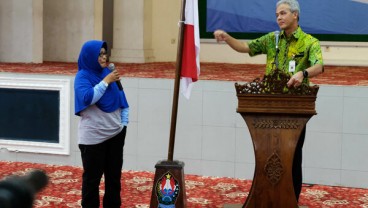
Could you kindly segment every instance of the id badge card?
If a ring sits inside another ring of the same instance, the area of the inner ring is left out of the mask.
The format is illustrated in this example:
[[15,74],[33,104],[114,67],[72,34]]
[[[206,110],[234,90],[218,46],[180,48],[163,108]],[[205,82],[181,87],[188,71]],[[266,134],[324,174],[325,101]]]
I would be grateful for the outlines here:
[[291,60],[289,63],[289,72],[290,72],[294,73],[295,71],[295,60]]

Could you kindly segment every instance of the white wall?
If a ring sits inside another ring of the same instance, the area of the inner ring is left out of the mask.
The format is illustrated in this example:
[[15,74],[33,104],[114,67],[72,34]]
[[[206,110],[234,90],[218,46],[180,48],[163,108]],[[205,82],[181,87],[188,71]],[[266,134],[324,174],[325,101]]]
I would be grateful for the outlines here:
[[[184,173],[189,174],[196,174],[210,176],[219,176],[252,179],[254,170],[254,153],[249,132],[243,119],[236,111],[237,103],[234,82],[224,81],[200,81],[195,85],[190,101],[180,96],[176,137],[174,155],[174,160],[185,161]],[[303,155],[304,182],[329,185],[337,185],[353,187],[368,187],[368,181],[368,154],[367,150],[368,144],[368,87],[321,85],[319,91],[316,106],[317,114],[308,123]],[[157,162],[167,158],[172,104],[173,80],[162,79],[126,78],[122,80],[131,109],[124,154],[124,169],[155,171],[154,167]],[[77,135],[78,117],[74,116],[74,103],[73,92],[71,92],[70,107],[71,107],[70,136],[71,154],[67,156],[33,153],[9,152],[5,149],[0,149],[0,156],[1,160],[36,162],[52,164],[74,165],[81,166],[80,154],[77,145]],[[10,76],[33,77],[46,75],[8,74]],[[73,76],[59,76],[60,79],[71,79],[71,90],[73,90]]]
[[[368,43],[334,42],[326,42],[322,41],[321,44],[324,61],[325,65],[332,65],[355,66],[368,66]],[[201,61],[206,62],[229,63],[236,63],[259,64],[265,64],[266,56],[262,55],[251,57],[247,54],[238,53],[230,48],[229,46],[223,43],[217,43],[213,40],[201,40]]]

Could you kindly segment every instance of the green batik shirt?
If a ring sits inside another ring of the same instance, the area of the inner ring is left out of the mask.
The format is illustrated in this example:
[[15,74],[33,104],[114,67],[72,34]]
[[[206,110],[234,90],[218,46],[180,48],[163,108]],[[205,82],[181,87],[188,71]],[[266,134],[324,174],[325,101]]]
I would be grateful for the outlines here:
[[[299,26],[298,28],[289,38],[284,34],[284,30],[280,32],[279,45],[278,61],[279,65],[279,69],[291,75],[304,70],[314,65],[319,64],[323,65],[323,61],[321,48],[318,40],[310,35],[303,32]],[[257,39],[253,40],[248,43],[250,50],[249,55],[254,56],[260,54],[267,54],[266,74],[269,74],[272,70],[276,69],[275,62],[276,49],[275,44],[275,35],[273,31]],[[295,62],[295,73],[289,72],[289,64],[293,59]],[[308,79],[305,79],[304,82],[309,83]]]

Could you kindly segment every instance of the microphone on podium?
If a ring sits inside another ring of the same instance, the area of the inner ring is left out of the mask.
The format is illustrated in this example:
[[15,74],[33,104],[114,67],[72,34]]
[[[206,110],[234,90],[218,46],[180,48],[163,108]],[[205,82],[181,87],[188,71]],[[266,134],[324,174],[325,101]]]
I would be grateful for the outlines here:
[[274,63],[275,63],[277,70],[279,65],[278,60],[278,56],[279,50],[278,46],[279,38],[280,31],[276,31],[274,32],[275,38],[275,45],[276,51]]
[[[108,68],[110,71],[114,71],[115,70],[115,66],[114,63],[110,63],[108,66]],[[117,82],[116,80],[117,87],[118,85],[119,90],[123,90],[122,84],[121,83],[119,79]]]
[[278,53],[279,47],[278,49],[279,36],[280,32],[279,31],[276,31],[274,32],[275,36],[275,40],[276,50]]

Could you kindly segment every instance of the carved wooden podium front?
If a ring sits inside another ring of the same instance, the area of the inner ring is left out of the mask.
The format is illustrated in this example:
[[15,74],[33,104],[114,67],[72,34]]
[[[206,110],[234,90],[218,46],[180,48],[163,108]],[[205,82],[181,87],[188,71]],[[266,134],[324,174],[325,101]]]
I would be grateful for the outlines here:
[[294,192],[292,177],[292,166],[295,149],[300,135],[307,122],[312,116],[316,114],[315,107],[316,96],[319,88],[318,86],[311,86],[304,84],[297,88],[287,88],[286,84],[290,77],[279,70],[275,70],[271,75],[264,76],[263,80],[256,79],[252,82],[242,85],[235,83],[238,100],[238,105],[237,112],[241,114],[245,121],[249,129],[252,139],[255,155],[255,171],[251,189],[243,207],[250,208],[293,208],[298,207],[296,198]]

